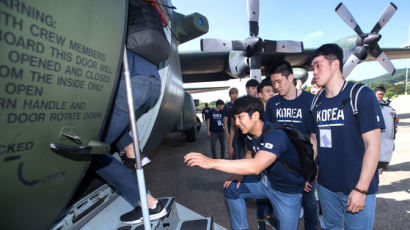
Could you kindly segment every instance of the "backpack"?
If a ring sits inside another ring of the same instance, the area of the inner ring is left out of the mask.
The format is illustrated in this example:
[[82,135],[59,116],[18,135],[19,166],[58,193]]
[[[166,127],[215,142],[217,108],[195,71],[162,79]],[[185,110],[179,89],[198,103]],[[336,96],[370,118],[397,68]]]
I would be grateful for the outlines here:
[[128,21],[126,45],[127,49],[131,50],[156,65],[163,61],[167,60],[171,51],[171,47],[167,39],[162,25],[161,16],[154,4],[141,0],[136,1],[131,1],[128,12]]
[[[341,110],[349,101],[352,108],[353,115],[356,122],[356,124],[359,128],[359,121],[358,110],[357,105],[358,95],[363,88],[367,86],[361,83],[355,83],[351,89],[350,92],[350,97],[342,101]],[[321,99],[321,96],[324,91],[324,89],[323,89],[317,94],[316,94],[313,100],[311,105],[310,112],[313,113],[314,108],[318,107],[320,103]]]
[[[292,170],[296,172],[300,175],[307,181],[311,181],[315,179],[316,174],[317,170],[317,166],[314,159],[314,154],[313,147],[310,141],[310,137],[302,132],[298,129],[292,126],[288,125],[284,125],[277,123],[273,123],[268,126],[263,132],[261,136],[261,143],[264,143],[264,135],[271,130],[282,129],[287,135],[291,142],[295,147],[298,153],[300,165],[300,168],[297,167],[287,162],[280,157],[276,159],[283,164],[288,170]],[[256,154],[252,148],[250,148],[253,155]]]
[[[383,100],[379,103],[382,109],[384,108],[382,107],[387,107],[391,108],[392,112],[393,124],[393,137],[391,138],[395,139],[396,137],[397,132],[397,128],[399,120],[397,116],[396,110],[392,107],[390,105],[390,100],[384,101],[386,100]],[[386,127],[387,129],[387,124]],[[385,121],[386,123],[386,120]]]

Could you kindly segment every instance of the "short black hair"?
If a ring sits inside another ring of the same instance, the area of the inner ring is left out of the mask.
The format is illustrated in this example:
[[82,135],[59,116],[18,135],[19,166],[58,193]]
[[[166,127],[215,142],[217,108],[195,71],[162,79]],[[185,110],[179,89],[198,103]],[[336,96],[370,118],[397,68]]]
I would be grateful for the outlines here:
[[252,87],[256,87],[260,84],[259,83],[256,79],[251,79],[249,80],[248,80],[246,84],[246,88]]
[[216,102],[216,106],[220,105],[224,105],[224,102],[220,99],[219,98]]
[[243,96],[239,98],[234,102],[232,106],[232,110],[231,110],[234,115],[237,115],[243,112],[249,113],[250,118],[254,112],[259,112],[260,116],[260,120],[264,120],[263,118],[264,108],[263,104],[259,98],[257,98],[247,95],[248,96]]
[[257,90],[258,93],[261,93],[264,87],[265,87],[269,86],[273,88],[273,86],[270,80],[271,79],[266,78],[262,80],[261,83],[259,83]]
[[284,61],[281,61],[272,65],[268,68],[266,76],[270,77],[272,74],[276,74],[278,73],[287,78],[291,74],[293,74],[293,71],[291,66],[289,62],[282,60]]
[[380,91],[386,92],[386,88],[382,85],[377,86],[374,90],[375,92]]
[[311,56],[311,61],[312,63],[313,59],[319,56],[323,55],[328,61],[332,62],[335,60],[339,60],[339,66],[341,73],[343,70],[343,52],[342,48],[338,45],[334,43],[330,43],[320,46],[319,48],[315,50]]

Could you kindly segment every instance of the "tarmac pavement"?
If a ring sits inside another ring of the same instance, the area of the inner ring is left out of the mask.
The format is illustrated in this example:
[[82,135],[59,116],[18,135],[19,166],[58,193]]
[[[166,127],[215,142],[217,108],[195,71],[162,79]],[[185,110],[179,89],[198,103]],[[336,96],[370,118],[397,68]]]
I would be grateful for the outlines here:
[[[184,154],[192,151],[200,152],[211,156],[210,149],[210,142],[207,136],[203,125],[195,143],[185,143],[185,138],[179,133],[171,133],[150,157],[152,163],[144,168],[147,185],[147,189],[156,197],[170,196],[175,197],[176,201],[190,209],[206,217],[213,217],[215,222],[230,230],[230,221],[228,209],[224,200],[222,184],[231,175],[214,170],[205,170],[197,167],[191,168],[186,166],[183,161]],[[374,230],[395,229],[399,230],[410,229],[410,96],[400,96],[393,101],[392,105],[396,110],[400,119],[396,142],[396,148],[391,162],[387,169],[380,176],[379,191],[377,195],[377,203]],[[247,205],[248,221],[251,229],[257,229],[256,220],[256,210],[254,201],[248,200]],[[303,229],[302,219],[299,226],[299,230]]]

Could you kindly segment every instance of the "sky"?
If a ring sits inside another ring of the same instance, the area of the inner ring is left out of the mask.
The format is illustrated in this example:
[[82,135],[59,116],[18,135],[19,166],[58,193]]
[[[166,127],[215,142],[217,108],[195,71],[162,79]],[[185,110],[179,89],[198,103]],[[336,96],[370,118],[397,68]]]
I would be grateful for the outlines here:
[[[333,42],[356,33],[344,23],[334,10],[341,0],[312,0],[308,1],[298,0],[260,0],[259,23],[259,37],[271,40],[294,40],[303,41],[305,48],[316,48],[325,43]],[[197,12],[207,17],[209,25],[209,32],[198,38],[180,45],[178,50],[185,51],[200,50],[200,38],[216,38],[236,40],[243,40],[249,36],[248,19],[246,5],[246,0],[172,0],[177,12],[188,14]],[[393,1],[398,9],[391,19],[379,32],[382,36],[379,45],[383,48],[396,48],[401,47],[409,42],[410,12],[410,1],[406,0]],[[342,2],[349,10],[361,28],[365,33],[370,31],[376,23],[386,7],[392,1],[382,0],[348,0]],[[387,73],[377,62],[366,62],[358,65],[349,76],[348,80],[362,80],[378,76]],[[183,84],[187,87],[206,86],[233,86],[239,88],[240,95],[246,94],[244,85],[248,79],[232,80],[227,82],[192,84]],[[227,90],[217,92],[193,94],[194,98],[204,103],[218,99],[229,100]],[[406,67],[407,60],[392,60],[397,69]]]

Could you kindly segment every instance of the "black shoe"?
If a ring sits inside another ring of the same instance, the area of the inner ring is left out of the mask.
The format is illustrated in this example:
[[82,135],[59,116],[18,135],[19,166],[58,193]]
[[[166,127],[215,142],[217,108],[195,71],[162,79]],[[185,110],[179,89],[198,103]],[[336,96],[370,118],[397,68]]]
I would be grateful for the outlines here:
[[257,223],[258,221],[258,230],[266,230],[266,226],[265,221],[261,220],[262,221],[258,220]]
[[277,217],[272,216],[270,217],[265,219],[265,223],[273,229],[278,229],[278,222],[276,218]]
[[[121,223],[122,222],[126,224],[137,224],[143,222],[142,209],[138,206],[133,210],[120,216]],[[150,220],[156,220],[163,217],[167,214],[167,211],[160,200],[158,200],[156,207],[153,209],[149,209]]]

